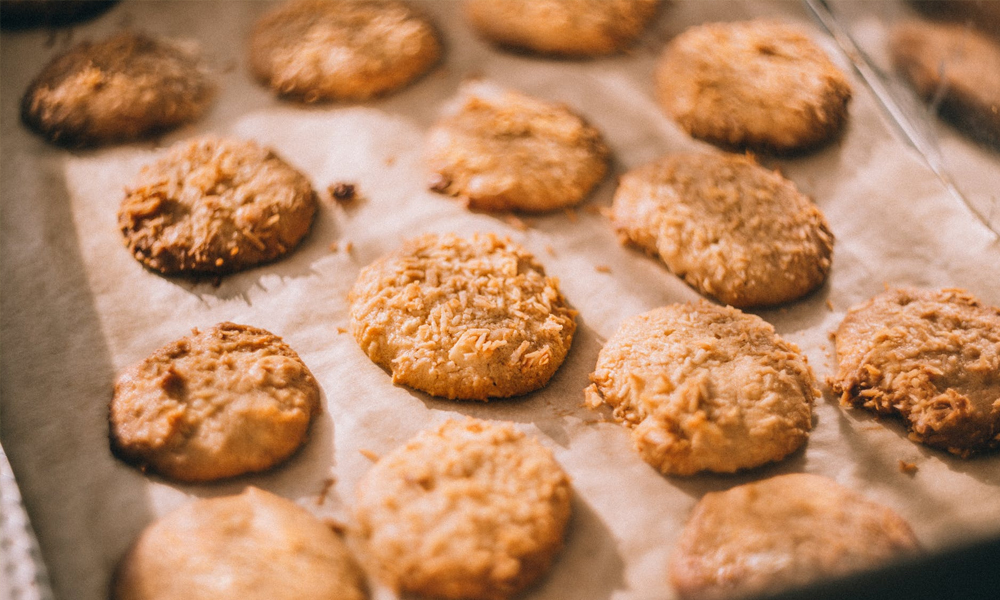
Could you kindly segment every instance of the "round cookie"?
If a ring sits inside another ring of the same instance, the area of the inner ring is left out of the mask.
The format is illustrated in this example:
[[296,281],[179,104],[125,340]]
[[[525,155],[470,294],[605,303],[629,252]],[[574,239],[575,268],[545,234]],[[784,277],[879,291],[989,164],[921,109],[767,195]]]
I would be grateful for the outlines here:
[[240,495],[196,500],[166,515],[143,530],[119,564],[112,583],[111,600],[364,600],[367,596],[362,572],[342,540],[327,526],[305,509],[293,502],[254,487],[248,487]]
[[819,395],[812,372],[798,348],[777,336],[772,326],[756,316],[702,301],[695,304],[673,304],[627,319],[601,349],[585,402],[594,410],[604,403],[613,409],[614,418],[630,429],[634,446],[646,462],[669,475],[690,475],[703,471],[729,473],[780,460],[800,447],[808,439],[813,399]]
[[582,201],[606,174],[609,153],[600,133],[563,105],[546,102],[484,83],[463,85],[457,101],[429,133],[425,154],[430,174],[429,187],[434,191],[460,197],[473,210],[543,212],[571,206]]
[[362,100],[396,90],[428,71],[440,59],[442,48],[436,32],[429,22],[405,3],[358,0],[333,2],[322,0],[292,0],[264,15],[257,23],[250,38],[250,65],[255,76],[282,96],[305,102],[325,100]]
[[258,328],[226,322],[166,345],[125,371],[116,382],[109,413],[111,450],[126,462],[177,481],[209,481],[265,470],[286,460],[305,442],[311,421],[320,411],[320,391],[316,380],[297,354],[275,335]]
[[164,157],[142,169],[132,187],[128,189],[118,212],[118,222],[128,248],[146,267],[164,274],[222,274],[246,269],[281,257],[296,247],[310,230],[319,203],[308,179],[285,162],[272,151],[253,142],[210,138],[201,138],[175,144]]
[[195,53],[168,41],[134,33],[120,33],[99,43],[83,42],[51,60],[29,86],[21,101],[21,118],[25,124],[52,142],[70,146],[84,146],[139,139],[199,119],[214,98],[215,88],[209,81]]
[[975,138],[991,144],[1000,145],[1000,42],[960,24],[935,24],[923,22],[908,22],[898,26],[893,30],[890,47],[895,66],[921,97],[936,104],[941,114]]
[[576,328],[575,315],[558,290],[558,280],[545,276],[544,269],[530,253],[508,239],[489,234],[477,234],[468,239],[453,235],[426,235],[406,242],[401,249],[383,257],[363,269],[349,295],[352,333],[364,352],[378,365],[391,371],[394,382],[449,399],[483,400],[524,394],[544,386],[566,358]]
[[474,29],[483,37],[498,45],[545,54],[573,57],[587,57],[610,54],[623,50],[637,38],[656,13],[660,0],[466,0],[464,4],[465,16]]
[[659,101],[668,114],[692,136],[723,146],[784,153],[806,150],[826,142],[842,129],[847,117],[847,108],[852,92],[847,79],[800,27],[778,21],[755,20],[746,22],[712,23],[689,28],[669,43],[657,66],[656,79]]
[[356,517],[368,549],[383,579],[400,591],[444,599],[504,600],[539,579],[548,569],[561,546],[571,511],[569,479],[547,449],[507,423],[495,424],[473,419],[450,421],[436,429],[423,431],[405,445],[379,460],[360,482],[357,489]]
[[696,506],[682,533],[669,565],[671,581],[681,598],[706,600],[749,596],[802,585],[812,581],[873,567],[917,550],[919,546],[907,522],[890,509],[875,503],[827,478],[810,474],[796,473],[738,486],[726,491],[706,494]]
[[715,154],[673,154],[622,175],[614,199],[611,214],[612,223],[623,239],[660,258],[672,271],[697,290],[730,305],[743,308],[778,304],[798,299],[821,285],[829,274],[834,238],[821,211],[789,181],[778,173],[757,165],[751,157]]
[[899,415],[908,428],[910,439],[965,457],[1000,447],[1000,308],[985,306],[967,291],[956,289],[927,290],[891,289],[850,309],[836,332],[837,374],[828,381],[832,390],[841,396],[841,405],[861,407],[880,414]]

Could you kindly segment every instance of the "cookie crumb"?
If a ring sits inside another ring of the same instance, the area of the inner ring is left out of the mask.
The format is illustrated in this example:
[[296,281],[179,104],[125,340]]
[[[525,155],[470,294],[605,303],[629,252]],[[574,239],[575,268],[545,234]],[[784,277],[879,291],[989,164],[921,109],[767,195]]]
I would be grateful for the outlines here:
[[829,311],[832,312],[834,311],[834,307],[830,299],[827,299],[825,303],[826,306]]
[[357,199],[357,190],[355,184],[344,182],[336,182],[328,187],[328,191],[333,199],[342,204],[348,204]]
[[339,250],[339,244],[336,242],[332,242],[328,247],[330,252],[337,253]]
[[316,505],[321,506],[325,500],[330,491],[336,482],[336,478],[332,476],[323,480],[323,484],[319,493],[316,499]]
[[322,520],[323,524],[339,536],[343,536],[347,532],[348,528],[346,524],[339,520],[332,518],[326,518]]
[[343,334],[347,333],[347,329],[343,327],[337,327],[336,330],[338,334]]
[[359,449],[359,453],[366,458],[374,462],[378,462],[380,458],[381,458],[379,454],[371,450],[362,448],[363,449]]
[[915,474],[918,469],[918,467],[915,463],[902,460],[899,460],[899,468],[900,472],[906,474],[911,475]]
[[609,266],[605,265],[596,265],[594,268],[596,272],[603,273],[611,273],[611,269]]
[[344,244],[344,251],[349,254],[353,251],[354,247],[353,243],[347,240]]

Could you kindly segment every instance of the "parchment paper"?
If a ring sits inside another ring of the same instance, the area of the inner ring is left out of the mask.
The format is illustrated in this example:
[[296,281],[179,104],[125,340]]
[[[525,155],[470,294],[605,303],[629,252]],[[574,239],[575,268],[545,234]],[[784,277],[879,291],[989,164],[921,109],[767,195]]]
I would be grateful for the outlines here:
[[[626,429],[582,407],[582,392],[602,344],[625,318],[667,303],[699,297],[655,260],[619,245],[607,221],[594,209],[610,205],[617,175],[668,152],[709,147],[687,137],[656,107],[651,73],[663,42],[694,23],[772,15],[809,23],[832,56],[837,50],[795,2],[692,2],[667,7],[633,53],[583,62],[542,59],[496,51],[476,39],[449,2],[425,3],[448,43],[444,65],[395,96],[365,104],[304,107],[281,102],[251,80],[245,64],[245,41],[253,21],[268,7],[254,3],[123,2],[97,20],[69,30],[4,33],[2,48],[2,312],[2,440],[23,493],[58,599],[103,600],[113,567],[136,534],[158,516],[195,498],[229,494],[253,484],[300,502],[320,515],[349,523],[355,483],[372,463],[361,451],[385,454],[424,428],[461,415],[510,420],[551,448],[575,483],[574,513],[564,553],[528,598],[672,598],[665,570],[668,556],[693,504],[705,493],[785,472],[805,471],[826,475],[902,513],[930,552],[979,536],[1000,536],[1000,456],[963,460],[911,443],[900,424],[841,409],[828,392],[815,408],[815,428],[806,447],[781,463],[735,476],[662,477],[632,451]],[[509,235],[537,255],[579,313],[579,328],[567,361],[546,388],[523,398],[486,404],[446,402],[391,384],[389,376],[366,358],[349,335],[346,295],[360,268],[412,235],[451,231],[492,231]],[[838,142],[809,156],[766,163],[779,168],[822,207],[836,236],[833,271],[825,287],[798,303],[758,313],[803,349],[821,380],[835,367],[830,334],[850,306],[880,292],[884,285],[964,286],[992,305],[1000,304],[1000,255],[995,237],[949,194],[916,153],[896,137],[868,91],[856,80],[848,130]],[[264,474],[211,485],[178,485],[142,474],[112,458],[107,443],[107,407],[116,373],[171,340],[226,319],[279,333],[301,356],[322,385],[324,409],[305,448],[286,465]],[[309,176],[319,191],[338,181],[354,182],[365,199],[349,211],[327,202],[304,245],[286,260],[225,279],[220,286],[161,277],[143,269],[122,246],[115,211],[136,171],[173,143],[204,132],[251,139],[270,146]],[[424,133],[463,79],[477,77],[572,106],[603,131],[615,155],[612,174],[580,209],[524,219],[524,232],[501,217],[471,214],[453,200],[425,191],[420,154]],[[19,96],[47,60],[77,40],[102,38],[125,26],[198,42],[216,70],[221,94],[206,119],[157,141],[76,153],[53,147],[26,131],[16,118]],[[968,175],[996,183],[996,168]],[[394,594],[375,583],[375,598],[392,598]],[[899,470],[901,459],[918,466],[912,475]]]

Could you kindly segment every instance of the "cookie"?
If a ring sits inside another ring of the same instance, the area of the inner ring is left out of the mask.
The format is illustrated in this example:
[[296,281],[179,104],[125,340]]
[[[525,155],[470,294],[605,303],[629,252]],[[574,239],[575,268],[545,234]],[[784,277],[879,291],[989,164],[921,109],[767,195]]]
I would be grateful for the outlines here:
[[332,530],[305,509],[293,502],[254,487],[248,487],[240,495],[196,500],[166,515],[143,530],[119,564],[112,582],[111,600],[364,600],[367,596],[362,572],[346,546]]
[[882,415],[898,415],[907,426],[912,440],[964,457],[1000,447],[1000,308],[986,306],[968,292],[958,289],[925,290],[892,289],[850,309],[836,332],[837,374],[828,381],[832,390],[841,396],[841,405],[861,407]]
[[150,269],[165,274],[211,275],[243,270],[277,259],[293,250],[310,230],[319,203],[308,179],[285,162],[272,151],[253,142],[205,137],[176,144],[158,161],[143,168],[126,195],[118,211],[118,222],[128,248],[138,260]]
[[448,113],[430,130],[425,153],[430,175],[429,186],[433,191],[460,197],[470,209],[486,211],[506,211],[543,212],[571,206],[581,202],[603,178],[606,172],[609,152],[600,133],[566,107],[483,83],[465,84]]
[[1000,42],[963,25],[920,22],[909,22],[897,26],[892,32],[890,48],[895,67],[921,97],[933,103],[941,115],[977,139],[1000,147]]
[[420,14],[403,2],[359,1],[294,0],[285,3],[263,16],[255,26],[250,39],[250,64],[254,75],[280,95],[299,101],[362,100],[397,90],[424,74],[439,61],[442,51],[441,43],[432,25]]
[[703,471],[729,473],[780,460],[800,447],[808,439],[813,399],[819,395],[813,373],[798,348],[777,336],[772,326],[756,316],[702,301],[694,304],[673,304],[627,319],[602,348],[586,396],[587,405],[594,410],[605,404],[613,409],[613,417],[630,430],[633,444],[644,460],[666,475],[690,475]]
[[810,474],[796,473],[738,486],[727,491],[706,494],[696,505],[670,560],[670,579],[682,599],[716,599],[740,597],[775,591],[874,567],[918,550],[918,543],[908,523],[889,508],[875,503],[827,478]]
[[826,142],[841,130],[846,122],[852,90],[846,78],[802,28],[779,21],[753,20],[744,22],[712,23],[690,28],[672,40],[664,51],[656,71],[658,98],[663,108],[689,135],[729,148],[742,148],[779,153],[791,153],[813,148]]
[[798,299],[823,284],[830,270],[834,238],[821,211],[788,180],[776,172],[760,167],[751,157],[716,154],[673,154],[622,175],[612,204],[611,220],[622,239],[663,260],[669,269],[699,291],[730,305],[743,308],[778,304]]
[[140,139],[168,130],[200,118],[214,98],[215,90],[195,53],[169,41],[135,33],[122,33],[100,42],[83,42],[51,60],[29,86],[21,101],[21,118],[25,124],[51,142],[69,146],[85,146]]
[[189,336],[166,345],[122,373],[116,382],[110,408],[110,439],[113,452],[127,462],[174,480],[191,482],[210,481],[265,470],[286,460],[305,442],[312,418],[320,412],[319,385],[298,355],[277,336],[258,328],[225,322],[203,332],[196,330]]
[[538,579],[548,570],[562,544],[571,509],[569,479],[547,449],[508,424],[468,419],[461,421],[450,420],[436,429],[423,431],[401,448],[380,459],[358,484],[355,512],[362,536],[383,580],[402,592],[447,599],[498,600],[509,598]]
[[477,33],[489,41],[501,46],[543,54],[573,57],[589,57],[616,53],[630,46],[656,14],[659,0],[465,0],[464,5],[465,17]]
[[466,239],[453,235],[426,235],[406,242],[401,249],[383,257],[362,270],[349,295],[352,333],[364,352],[378,365],[392,372],[393,382],[448,399],[482,400],[526,394],[545,385],[565,359],[576,328],[575,315],[559,292],[557,279],[546,276],[543,268],[530,253],[508,239],[489,234],[476,234]]

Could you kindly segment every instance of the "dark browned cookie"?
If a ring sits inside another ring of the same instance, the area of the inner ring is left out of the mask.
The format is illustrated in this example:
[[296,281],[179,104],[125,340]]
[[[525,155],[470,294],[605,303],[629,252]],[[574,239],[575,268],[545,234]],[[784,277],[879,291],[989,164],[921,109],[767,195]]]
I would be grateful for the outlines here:
[[851,309],[836,332],[837,374],[828,381],[834,392],[841,395],[841,403],[846,406],[859,406],[880,414],[899,415],[909,428],[911,439],[964,457],[1000,447],[1000,309],[984,305],[966,291],[957,289],[927,290],[891,289]]
[[204,113],[214,96],[214,86],[209,82],[196,54],[171,42],[135,33],[121,33],[98,43],[84,42],[54,58],[28,87],[21,104],[21,117],[24,123],[54,143],[71,146],[94,145],[143,138],[197,119]]
[[246,269],[282,256],[294,249],[309,231],[317,209],[317,199],[308,179],[271,151],[252,142],[210,138],[202,138],[176,144],[158,161],[143,168],[118,209],[118,222],[128,247],[137,259],[150,269],[166,274],[221,274]]

